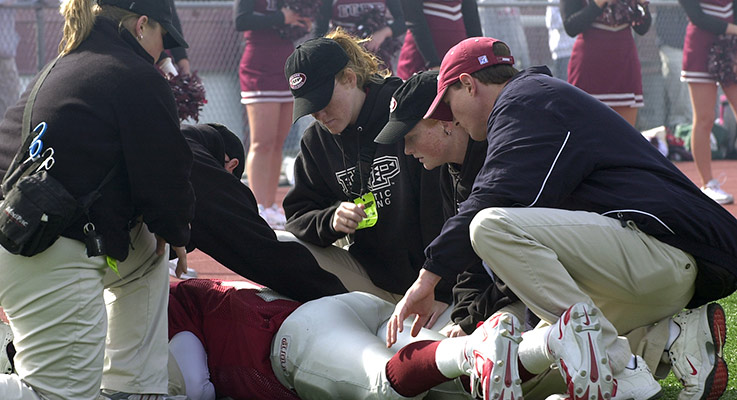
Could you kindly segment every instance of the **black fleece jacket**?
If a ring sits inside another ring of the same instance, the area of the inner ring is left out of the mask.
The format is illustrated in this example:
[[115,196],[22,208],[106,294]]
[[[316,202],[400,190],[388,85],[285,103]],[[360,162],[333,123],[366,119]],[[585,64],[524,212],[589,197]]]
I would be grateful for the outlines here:
[[219,134],[207,125],[184,126],[182,132],[185,136],[194,156],[191,179],[196,195],[196,211],[191,230],[191,239],[187,247],[191,250],[196,248],[206,253],[232,271],[255,282],[265,285],[283,295],[302,302],[325,296],[348,292],[337,277],[321,269],[309,251],[299,243],[278,241],[274,232],[259,215],[255,198],[250,189],[223,167],[224,154],[223,143]]
[[[33,110],[31,129],[44,120],[49,126],[43,138],[44,148],[53,148],[55,162],[49,173],[63,184],[72,195],[79,198],[93,191],[118,161],[123,166],[101,190],[102,197],[93,204],[87,217],[83,216],[61,235],[84,242],[83,225],[89,221],[93,222],[105,241],[108,256],[122,261],[127,257],[130,242],[129,227],[140,216],[151,231],[175,246],[185,246],[189,240],[189,224],[194,214],[194,194],[189,181],[192,155],[180,131],[176,106],[169,84],[153,65],[154,60],[127,30],[118,28],[118,23],[98,16],[91,34],[76,49],[59,59],[39,90]],[[19,148],[23,110],[34,80],[16,105],[8,110],[0,126],[0,144],[5,154],[14,153]],[[3,174],[11,162],[4,157],[2,166]]]
[[[347,127],[340,135],[333,135],[316,122],[306,130],[301,142],[301,150],[295,162],[295,185],[288,193],[283,203],[288,220],[286,228],[300,239],[321,246],[328,246],[346,235],[332,230],[331,221],[334,213],[341,202],[351,201],[358,196],[350,192],[352,180],[361,178],[356,168],[359,151],[375,146],[372,171],[367,186],[375,196],[378,208],[378,221],[375,226],[356,231],[349,251],[366,270],[375,285],[383,289],[401,295],[416,279],[424,259],[423,250],[439,233],[443,222],[438,170],[428,171],[413,157],[405,155],[402,141],[390,145],[374,144],[374,139],[388,120],[391,95],[401,82],[400,78],[390,77],[379,83],[369,83],[365,89],[367,94],[363,107],[355,124]],[[451,281],[443,283],[436,292],[436,299],[451,304]]]
[[[477,327],[477,323],[485,320],[501,308],[520,300],[505,283],[497,278],[493,279],[479,261],[458,275],[456,285],[452,288],[454,303],[454,308],[451,315],[452,321],[463,329],[467,334],[471,334]],[[443,195],[443,204],[445,219],[452,217],[457,213],[460,203],[466,200],[470,194],[475,179],[484,162],[487,149],[487,141],[478,142],[469,140],[464,160],[462,165],[452,164],[447,164],[441,167],[441,191]]]

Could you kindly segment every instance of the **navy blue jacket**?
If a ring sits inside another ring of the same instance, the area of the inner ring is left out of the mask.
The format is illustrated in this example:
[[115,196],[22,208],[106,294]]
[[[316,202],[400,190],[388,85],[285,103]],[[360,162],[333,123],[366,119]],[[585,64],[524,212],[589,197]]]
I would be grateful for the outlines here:
[[521,72],[507,82],[500,94],[488,119],[487,135],[488,147],[486,160],[477,177],[469,198],[461,204],[459,214],[445,222],[441,235],[427,247],[425,268],[449,280],[479,260],[469,240],[469,223],[479,210],[491,207],[542,207],[595,212],[609,217],[634,221],[639,229],[694,256],[699,268],[694,297],[689,307],[723,297],[734,291],[737,268],[737,220],[721,206],[707,197],[684,175],[636,130],[610,108],[579,89],[552,77],[547,67],[535,67]]

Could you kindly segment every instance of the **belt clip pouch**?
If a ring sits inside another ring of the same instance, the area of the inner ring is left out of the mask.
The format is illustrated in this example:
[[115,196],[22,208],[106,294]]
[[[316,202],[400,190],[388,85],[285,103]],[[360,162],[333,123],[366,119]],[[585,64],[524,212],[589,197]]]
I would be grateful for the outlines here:
[[45,250],[55,242],[61,234],[79,215],[79,206],[77,202],[60,183],[45,171],[40,172],[21,178],[0,203],[0,244],[11,253],[26,256],[32,256]]

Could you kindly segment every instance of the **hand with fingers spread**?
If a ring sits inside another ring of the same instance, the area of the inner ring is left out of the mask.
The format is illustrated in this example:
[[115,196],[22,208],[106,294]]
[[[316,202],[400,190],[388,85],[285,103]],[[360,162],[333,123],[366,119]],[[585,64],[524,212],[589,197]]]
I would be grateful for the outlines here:
[[410,333],[413,337],[417,335],[422,327],[432,328],[440,314],[449,306],[444,303],[436,301],[434,291],[435,287],[441,278],[437,275],[429,271],[422,269],[417,279],[407,291],[405,295],[396,306],[388,324],[386,341],[387,347],[391,347],[397,340],[398,332],[403,332],[403,320],[415,314]]
[[[176,271],[175,271],[177,278],[182,277],[180,276],[188,271],[187,258],[187,252],[185,247],[171,246],[171,248],[175,253],[178,259],[177,264]],[[156,255],[164,255],[166,248],[167,241],[158,235],[155,235],[157,243],[156,250]]]
[[334,231],[350,234],[354,233],[360,222],[367,216],[364,210],[364,204],[356,204],[348,202],[344,202],[339,205],[334,214],[332,220],[332,227]]

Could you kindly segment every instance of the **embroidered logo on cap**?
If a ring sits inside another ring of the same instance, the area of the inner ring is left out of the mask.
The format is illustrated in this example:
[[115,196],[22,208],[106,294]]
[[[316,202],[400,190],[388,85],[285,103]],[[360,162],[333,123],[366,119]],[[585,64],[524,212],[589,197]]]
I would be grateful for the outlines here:
[[290,88],[293,90],[297,90],[303,86],[305,84],[306,80],[306,75],[302,73],[296,73],[291,76],[290,75],[289,82]]
[[478,60],[481,65],[486,64],[489,62],[487,56],[485,55],[481,55],[483,56],[478,57]]
[[390,107],[390,113],[393,113],[396,109],[398,105],[398,104],[395,98],[393,97],[391,98]]

